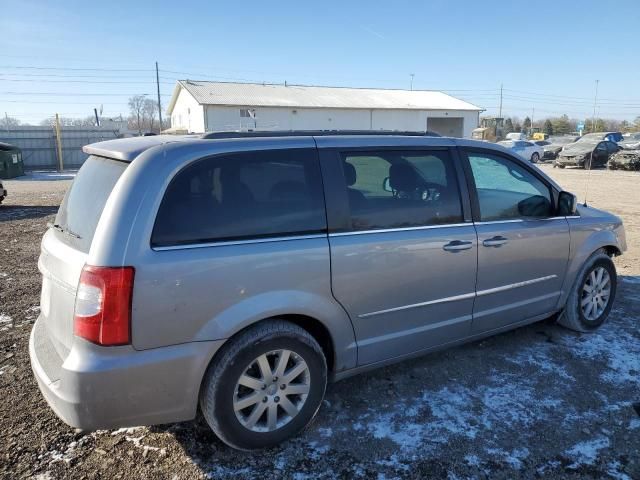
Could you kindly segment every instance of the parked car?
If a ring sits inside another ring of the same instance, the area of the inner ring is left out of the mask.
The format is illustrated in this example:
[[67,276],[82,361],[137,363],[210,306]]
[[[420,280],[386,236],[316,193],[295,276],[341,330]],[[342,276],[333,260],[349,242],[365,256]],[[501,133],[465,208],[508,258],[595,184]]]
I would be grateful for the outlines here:
[[527,136],[525,133],[519,132],[510,132],[512,133],[508,133],[505,137],[506,140],[515,140],[513,141],[520,140],[527,140]]
[[63,201],[54,222],[43,238],[39,266],[43,276],[40,311],[28,342],[32,368],[43,395],[58,416],[71,426],[88,430],[193,420],[199,407],[214,432],[227,444],[244,450],[272,446],[296,434],[310,422],[322,404],[327,382],[449,346],[489,336],[558,314],[562,326],[588,333],[604,324],[616,294],[616,271],[611,257],[626,251],[625,231],[620,218],[582,204],[531,163],[501,146],[478,141],[421,136],[253,132],[236,138],[155,136],[106,141],[83,147],[88,156]]
[[536,163],[543,157],[544,151],[543,147],[533,142],[517,140],[507,140],[498,142],[499,145],[512,150],[523,158],[529,160],[533,163]]
[[594,132],[596,133],[591,133],[583,135],[578,141],[584,141],[588,142],[599,141],[605,140],[613,142],[618,142],[622,141],[624,137],[621,132]]
[[624,136],[622,140],[618,141],[618,145],[625,149],[631,149],[633,150],[640,149],[640,132],[635,132],[637,133],[632,133]]
[[0,204],[6,198],[8,194],[6,188],[4,188],[4,187],[1,180],[0,181]]
[[610,141],[585,140],[583,136],[579,141],[567,145],[561,150],[554,163],[554,167],[564,168],[567,166],[578,166],[587,169],[598,167],[606,166],[610,156],[622,148],[615,143]]
[[621,170],[640,170],[640,148],[636,149],[629,149],[625,148],[610,156],[608,164],[608,168],[612,170],[620,169]]
[[564,146],[577,141],[581,137],[573,136],[553,136],[548,138],[543,146],[544,153],[542,158],[546,160],[550,160],[555,159]]

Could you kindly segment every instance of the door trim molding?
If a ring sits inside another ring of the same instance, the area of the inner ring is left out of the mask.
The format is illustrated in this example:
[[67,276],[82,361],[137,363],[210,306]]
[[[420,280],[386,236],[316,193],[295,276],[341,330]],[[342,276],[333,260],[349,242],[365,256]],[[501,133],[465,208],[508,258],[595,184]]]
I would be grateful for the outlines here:
[[358,318],[365,318],[382,314],[395,312],[409,309],[418,308],[431,305],[462,300],[488,295],[505,291],[557,278],[556,274],[546,276],[523,281],[483,290],[463,294],[454,296],[446,297],[429,301],[412,304],[375,311],[358,315]]

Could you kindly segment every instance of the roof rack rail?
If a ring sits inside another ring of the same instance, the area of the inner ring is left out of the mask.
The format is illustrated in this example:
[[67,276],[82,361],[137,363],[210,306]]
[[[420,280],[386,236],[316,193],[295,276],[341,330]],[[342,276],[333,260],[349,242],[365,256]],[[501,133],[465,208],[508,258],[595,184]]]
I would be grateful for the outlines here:
[[380,135],[399,136],[419,136],[440,137],[441,135],[431,131],[400,131],[382,130],[378,131],[368,130],[277,130],[273,131],[263,130],[250,130],[248,131],[224,131],[203,133],[200,138],[205,139],[219,139],[242,138],[267,137],[311,136],[334,136],[357,135],[380,136]]

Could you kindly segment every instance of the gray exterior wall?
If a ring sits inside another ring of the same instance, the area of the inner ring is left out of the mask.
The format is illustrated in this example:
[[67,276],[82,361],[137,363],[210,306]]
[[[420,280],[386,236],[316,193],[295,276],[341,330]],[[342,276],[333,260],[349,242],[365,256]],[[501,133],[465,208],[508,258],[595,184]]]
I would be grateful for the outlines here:
[[[45,169],[58,169],[58,162],[55,135],[55,129],[47,126],[19,126],[8,130],[4,129],[0,130],[0,141],[17,146],[23,151],[24,170]],[[72,169],[79,168],[87,158],[86,154],[82,152],[82,147],[88,144],[120,137],[119,130],[90,127],[62,127],[61,134],[62,142],[63,164],[65,169]]]

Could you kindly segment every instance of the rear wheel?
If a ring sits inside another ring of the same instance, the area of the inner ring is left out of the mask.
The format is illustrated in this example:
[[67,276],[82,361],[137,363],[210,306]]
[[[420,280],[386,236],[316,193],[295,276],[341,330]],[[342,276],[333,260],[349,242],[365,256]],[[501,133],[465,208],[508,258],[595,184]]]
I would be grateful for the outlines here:
[[227,343],[207,371],[201,393],[200,405],[207,422],[220,439],[234,448],[249,450],[273,446],[293,436],[305,427],[317,413],[324,395],[327,381],[326,361],[322,349],[311,335],[299,326],[280,320],[268,320],[248,329]]
[[564,311],[559,320],[560,324],[568,328],[581,332],[591,332],[601,326],[606,320],[612,307],[615,296],[617,284],[617,276],[614,264],[604,250],[599,250],[590,256],[577,276],[577,280],[570,293]]
[[538,163],[538,162],[540,158],[538,153],[536,152],[534,152],[531,157],[531,162],[534,163]]

